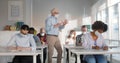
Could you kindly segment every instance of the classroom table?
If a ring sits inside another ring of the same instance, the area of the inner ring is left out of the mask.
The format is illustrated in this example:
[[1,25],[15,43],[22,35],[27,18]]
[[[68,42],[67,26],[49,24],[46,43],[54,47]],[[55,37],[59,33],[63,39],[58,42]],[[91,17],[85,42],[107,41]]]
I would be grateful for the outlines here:
[[12,50],[7,49],[9,48],[4,47],[0,47],[0,56],[13,56],[17,55],[22,56],[20,55],[24,56],[22,55],[27,56],[31,56],[29,55],[33,56],[33,63],[36,63],[36,57],[38,54],[42,54],[42,51],[41,50],[29,51],[24,51]]
[[[79,60],[81,53],[82,55],[93,54],[120,54],[120,50],[111,49],[105,50],[99,49],[101,50],[89,49],[74,49],[76,48],[72,49],[69,48],[69,53],[72,53],[77,55],[77,63],[80,62],[81,63],[80,58]],[[70,55],[69,58],[71,58]],[[110,62],[112,62],[111,60]]]

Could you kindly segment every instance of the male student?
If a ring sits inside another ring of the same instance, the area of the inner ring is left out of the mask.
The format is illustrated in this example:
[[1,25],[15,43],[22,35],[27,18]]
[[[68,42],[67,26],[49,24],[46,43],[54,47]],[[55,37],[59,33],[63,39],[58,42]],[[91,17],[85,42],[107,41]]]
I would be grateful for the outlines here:
[[[22,27],[21,25],[20,33],[14,35],[11,39],[8,45],[9,48],[12,49],[19,51],[32,51],[36,50],[36,46],[35,42],[33,38],[33,35],[29,34],[28,35],[29,27],[28,25],[23,25]],[[15,56],[12,63],[33,63],[33,57],[31,56]]]
[[[82,37],[85,33],[86,35],[87,30],[87,26],[86,25],[82,25],[81,28],[82,33],[79,35],[77,35],[76,40],[76,46],[82,46]],[[83,62],[83,55],[80,55],[81,62]],[[77,62],[77,56],[75,57],[76,59],[75,63]]]
[[86,34],[87,30],[87,26],[86,25],[82,25],[81,30],[82,33],[79,35],[77,35],[76,40],[76,46],[82,46],[81,40],[83,35]]

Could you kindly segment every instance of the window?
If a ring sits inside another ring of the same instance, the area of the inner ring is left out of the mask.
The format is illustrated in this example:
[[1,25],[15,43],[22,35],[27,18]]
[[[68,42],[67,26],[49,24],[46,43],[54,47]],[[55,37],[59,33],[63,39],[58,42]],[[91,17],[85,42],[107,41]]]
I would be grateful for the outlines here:
[[115,5],[110,7],[109,8],[109,35],[110,39],[118,40],[119,38],[119,17],[118,8],[118,4]]
[[108,4],[108,8],[109,7],[118,3],[119,1],[120,3],[120,0],[107,0]]
[[101,11],[101,18],[104,23],[107,23],[108,14],[107,13],[107,9],[105,9]]
[[101,13],[102,12],[98,12],[97,15],[97,20],[102,20]]

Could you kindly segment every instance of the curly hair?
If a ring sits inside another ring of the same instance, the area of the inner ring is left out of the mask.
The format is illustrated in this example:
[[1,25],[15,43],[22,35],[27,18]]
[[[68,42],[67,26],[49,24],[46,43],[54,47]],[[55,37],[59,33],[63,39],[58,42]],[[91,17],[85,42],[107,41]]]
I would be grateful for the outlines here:
[[106,32],[108,28],[107,24],[104,24],[104,27],[103,32]]
[[96,23],[95,21],[93,25],[92,23],[92,30],[99,30],[100,29],[104,31],[102,32],[106,32],[108,28],[107,24],[106,24],[101,21],[96,21]]

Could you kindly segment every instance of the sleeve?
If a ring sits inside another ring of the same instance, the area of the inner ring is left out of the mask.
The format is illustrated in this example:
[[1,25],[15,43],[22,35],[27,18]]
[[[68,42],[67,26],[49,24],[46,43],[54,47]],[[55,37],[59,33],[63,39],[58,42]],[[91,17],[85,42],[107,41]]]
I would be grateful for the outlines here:
[[90,41],[88,41],[89,38],[84,35],[82,37],[81,43],[82,41],[82,46],[86,49],[92,49],[92,44],[91,46]]
[[63,25],[59,27],[60,32],[65,26]]
[[101,38],[103,43],[102,42],[102,47],[107,46],[107,43],[106,45],[105,40],[103,36],[101,34]]
[[[65,46],[66,45],[68,45],[70,41],[68,38],[67,38],[65,42]],[[67,43],[68,43],[68,44],[67,44]]]
[[47,32],[54,28],[54,25],[52,24],[52,20],[53,19],[50,18],[46,19],[45,23],[46,29]]
[[34,39],[36,43],[36,45],[41,45],[41,42],[38,36],[33,36]]
[[15,38],[16,38],[15,34],[14,36],[12,36],[7,45],[8,47],[11,46],[16,47],[17,46]]
[[36,46],[35,41],[32,35],[30,35],[30,45],[32,46],[30,46],[32,49],[32,51],[36,50]]

